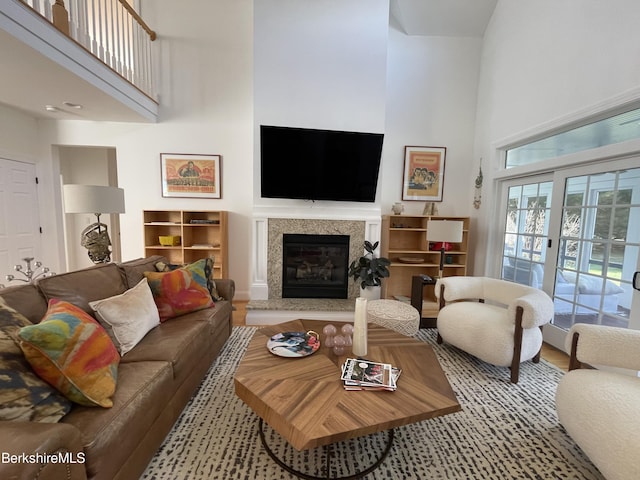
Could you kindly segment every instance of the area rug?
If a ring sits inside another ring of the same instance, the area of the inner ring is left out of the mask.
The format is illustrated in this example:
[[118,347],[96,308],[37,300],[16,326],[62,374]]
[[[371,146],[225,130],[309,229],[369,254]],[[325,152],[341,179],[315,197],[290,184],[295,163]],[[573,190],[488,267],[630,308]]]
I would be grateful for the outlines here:
[[[432,345],[463,409],[459,412],[397,429],[393,445],[387,459],[366,479],[573,479],[600,480],[604,478],[575,444],[558,423],[554,400],[556,385],[564,373],[543,360],[538,364],[527,362],[521,365],[519,384],[509,383],[509,370],[486,364],[453,347],[435,343],[435,331],[422,330],[415,337]],[[255,327],[234,327],[233,333],[206,377],[143,475],[144,479],[183,479],[206,480],[255,479],[284,480],[296,478],[279,467],[267,454],[260,441],[257,416],[235,396],[233,382],[235,369],[255,331]],[[348,476],[368,465],[382,449],[387,437],[384,433],[336,444],[334,451],[336,460],[331,463],[332,475]],[[277,434],[267,429],[267,441],[276,454],[287,463],[309,475],[322,476],[326,462],[324,448],[300,452],[290,447]]]

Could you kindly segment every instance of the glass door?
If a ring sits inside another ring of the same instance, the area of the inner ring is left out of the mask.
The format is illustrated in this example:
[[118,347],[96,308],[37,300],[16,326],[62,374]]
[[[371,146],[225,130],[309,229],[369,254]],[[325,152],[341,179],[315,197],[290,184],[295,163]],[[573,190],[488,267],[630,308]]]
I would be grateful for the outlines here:
[[640,168],[637,168],[566,177],[564,199],[562,207],[562,221],[555,278],[554,296],[555,316],[553,325],[567,330],[575,323],[588,323],[628,327],[633,295],[632,280],[638,264],[640,240]]
[[632,288],[634,273],[640,269],[640,168],[632,168],[639,164],[631,159],[557,171],[552,174],[503,181],[503,198],[501,230],[504,234],[500,268],[500,278],[542,289],[554,300],[554,317],[549,326],[545,327],[545,341],[563,350],[567,331],[575,323],[590,323],[640,329],[640,293]]
[[553,181],[545,181],[525,183],[516,181],[507,186],[507,197],[506,214],[504,218],[504,224],[501,278],[541,289],[543,287],[544,269],[549,228],[550,212],[552,201]]

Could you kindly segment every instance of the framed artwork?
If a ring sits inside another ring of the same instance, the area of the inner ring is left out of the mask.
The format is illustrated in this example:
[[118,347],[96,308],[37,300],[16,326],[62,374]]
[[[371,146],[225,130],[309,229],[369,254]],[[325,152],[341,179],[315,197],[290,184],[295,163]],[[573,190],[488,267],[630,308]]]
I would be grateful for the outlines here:
[[441,147],[405,146],[404,173],[403,179],[402,200],[408,200],[437,202],[441,202],[443,198],[443,192],[446,148]]
[[221,198],[221,155],[214,155],[160,153],[161,169],[162,197],[220,198]]

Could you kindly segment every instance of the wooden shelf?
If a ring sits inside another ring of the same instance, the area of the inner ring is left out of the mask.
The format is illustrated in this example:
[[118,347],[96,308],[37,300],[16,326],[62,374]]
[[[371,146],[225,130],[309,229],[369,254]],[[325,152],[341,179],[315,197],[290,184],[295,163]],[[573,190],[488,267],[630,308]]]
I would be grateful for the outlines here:
[[[209,256],[215,256],[214,270],[216,278],[228,278],[228,229],[227,220],[228,216],[226,211],[186,211],[144,210],[143,215],[144,240],[145,255],[164,255],[171,263],[190,263]],[[163,246],[159,244],[159,236],[167,235],[181,236],[181,244],[176,246]]]
[[[412,289],[412,277],[423,274],[429,275],[434,279],[438,277],[441,252],[427,242],[427,224],[429,220],[455,220],[463,222],[463,237],[462,242],[452,245],[452,250],[445,253],[445,263],[443,269],[443,276],[450,276],[467,275],[470,217],[410,215],[383,215],[382,228],[381,255],[391,260],[390,271],[390,277],[383,281],[382,290],[382,297],[392,299],[398,296],[411,297]],[[434,292],[434,285],[425,285],[423,289],[423,296],[422,317],[431,318],[436,317],[438,309]],[[405,263],[398,259],[402,257],[421,257],[424,261],[420,263]]]

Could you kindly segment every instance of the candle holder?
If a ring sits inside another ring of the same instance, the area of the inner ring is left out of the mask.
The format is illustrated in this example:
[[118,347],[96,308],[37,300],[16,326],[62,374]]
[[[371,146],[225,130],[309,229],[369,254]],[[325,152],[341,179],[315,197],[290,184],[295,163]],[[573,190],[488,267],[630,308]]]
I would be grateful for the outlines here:
[[[35,261],[32,268],[33,257],[26,257],[21,260],[26,263],[25,267],[19,264],[14,266],[15,271],[23,275],[26,278],[18,278],[11,274],[6,275],[6,281],[21,281],[27,283],[31,283],[41,277],[47,277],[55,275],[55,272],[51,272],[48,267],[43,267],[42,262],[38,261]],[[37,271],[43,269],[39,272]]]

